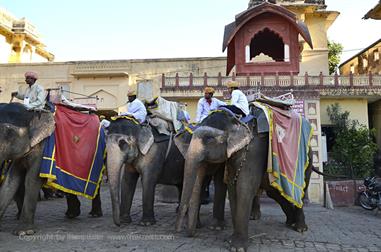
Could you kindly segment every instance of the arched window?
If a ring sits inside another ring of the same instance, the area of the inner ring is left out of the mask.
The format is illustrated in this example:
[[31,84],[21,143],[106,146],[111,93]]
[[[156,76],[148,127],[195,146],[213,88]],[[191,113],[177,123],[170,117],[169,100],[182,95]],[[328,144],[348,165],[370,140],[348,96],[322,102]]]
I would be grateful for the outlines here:
[[267,28],[255,34],[250,43],[250,50],[248,47],[246,50],[246,54],[250,53],[250,57],[246,56],[246,61],[253,62],[272,62],[270,61],[280,62],[289,61],[289,47],[287,44],[285,45],[281,37],[277,34],[271,30]]

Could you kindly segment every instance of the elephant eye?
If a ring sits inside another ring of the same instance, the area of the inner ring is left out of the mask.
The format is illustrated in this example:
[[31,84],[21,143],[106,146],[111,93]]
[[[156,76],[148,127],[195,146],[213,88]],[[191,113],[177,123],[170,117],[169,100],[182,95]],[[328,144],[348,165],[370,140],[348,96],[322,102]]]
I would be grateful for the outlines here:
[[126,150],[128,146],[127,142],[123,139],[120,139],[118,144],[121,150],[124,151]]
[[206,136],[205,135],[204,140],[205,143],[209,143],[213,141],[214,141],[214,137],[210,136]]

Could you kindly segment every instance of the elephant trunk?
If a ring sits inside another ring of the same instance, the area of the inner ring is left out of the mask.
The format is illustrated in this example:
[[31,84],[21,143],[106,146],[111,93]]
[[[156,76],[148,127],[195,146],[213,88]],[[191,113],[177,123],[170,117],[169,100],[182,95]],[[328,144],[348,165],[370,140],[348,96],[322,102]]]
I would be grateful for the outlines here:
[[121,154],[118,149],[112,149],[107,146],[107,166],[108,178],[110,186],[110,190],[112,205],[113,216],[113,220],[115,225],[120,226],[120,182],[121,170],[123,166],[123,159]]
[[197,171],[197,174],[195,182],[193,188],[191,197],[189,202],[188,217],[188,221],[187,232],[189,236],[194,236],[198,219],[200,200],[201,190],[203,182],[205,175],[205,167],[203,166],[199,166],[195,167]]
[[[194,201],[193,194],[195,185],[198,176],[198,169],[201,163],[201,162],[197,160],[201,160],[199,157],[202,152],[201,148],[196,148],[193,138],[187,153],[185,157],[185,161],[184,176],[183,186],[180,205],[175,227],[177,232],[182,231],[183,221],[188,211],[188,215],[195,216],[197,217],[197,213],[191,213],[187,210],[194,211]],[[188,223],[190,223],[190,219],[188,219]]]

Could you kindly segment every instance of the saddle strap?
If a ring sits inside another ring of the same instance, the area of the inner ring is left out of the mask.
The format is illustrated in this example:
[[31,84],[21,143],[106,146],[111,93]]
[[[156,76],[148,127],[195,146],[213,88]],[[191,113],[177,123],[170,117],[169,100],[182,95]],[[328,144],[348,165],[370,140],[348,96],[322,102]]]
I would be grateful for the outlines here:
[[172,144],[173,132],[170,132],[169,141],[169,142],[166,153],[165,157],[165,161],[166,160],[169,154]]

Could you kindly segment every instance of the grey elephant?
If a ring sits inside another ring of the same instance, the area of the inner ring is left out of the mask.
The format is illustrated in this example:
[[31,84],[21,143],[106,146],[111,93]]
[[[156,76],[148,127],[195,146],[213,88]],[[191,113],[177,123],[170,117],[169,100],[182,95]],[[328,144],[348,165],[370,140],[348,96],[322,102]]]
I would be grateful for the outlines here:
[[[32,234],[35,232],[34,221],[35,210],[39,195],[39,191],[46,179],[39,178],[40,166],[43,154],[44,140],[54,132],[55,124],[53,114],[49,112],[39,111],[28,111],[22,104],[16,103],[0,104],[0,137],[2,140],[0,147],[0,164],[7,160],[12,160],[12,161],[4,181],[0,188],[0,219],[4,214],[5,210],[12,200],[15,199],[19,210],[18,216],[21,222],[14,231],[15,234]],[[71,218],[79,215],[79,202],[76,196],[67,194],[67,199],[68,209],[65,215]],[[101,212],[100,197],[98,192],[97,197],[93,200],[92,213],[99,215]]]
[[20,217],[21,222],[14,232],[16,234],[32,234],[35,232],[33,224],[37,200],[43,181],[39,176],[39,171],[43,149],[44,139],[48,137],[54,130],[54,121],[53,114],[48,112],[39,112],[27,111],[23,105],[15,103],[9,104],[0,104],[0,138],[3,140],[0,148],[0,164],[6,160],[12,160],[12,162],[4,182],[0,189],[0,218],[2,217],[7,207],[20,187],[21,182],[25,185],[25,190]]
[[[297,208],[282,197],[276,189],[270,186],[268,177],[266,173],[268,149],[268,133],[258,133],[257,125],[254,120],[247,126],[238,121],[235,117],[225,112],[216,112],[209,115],[194,132],[186,154],[184,176],[184,180],[181,203],[176,223],[176,231],[181,232],[185,215],[188,214],[188,222],[187,229],[188,235],[194,236],[195,230],[195,222],[197,214],[200,182],[205,174],[206,163],[226,163],[228,186],[228,192],[231,210],[233,226],[233,234],[230,240],[231,250],[236,251],[247,250],[248,241],[248,225],[253,199],[261,186],[266,191],[268,195],[279,203],[287,218],[286,223],[300,232],[307,230],[305,222],[303,208]],[[305,180],[306,186],[304,190],[307,190],[311,172],[311,164],[306,168]]]
[[[130,212],[138,178],[141,177],[143,192],[143,214],[140,224],[145,226],[156,224],[154,213],[154,202],[155,188],[157,184],[172,185],[178,187],[180,197],[183,183],[184,167],[184,158],[174,143],[170,144],[168,138],[161,141],[154,141],[154,129],[149,126],[143,126],[129,119],[119,119],[111,122],[108,128],[108,133],[106,143],[107,153],[107,167],[113,211],[113,220],[115,224],[119,226],[121,224],[121,220],[127,223],[131,222]],[[215,207],[217,207],[216,201],[223,205],[218,209],[224,208],[224,202],[219,202],[215,197]],[[225,192],[217,189],[217,197],[225,199],[225,195],[219,197],[219,192]],[[118,194],[121,188],[121,200]],[[122,177],[122,183],[120,186],[120,177]],[[223,176],[222,172],[219,176]],[[120,175],[124,172],[123,176]]]
[[[213,178],[215,189],[215,194],[213,210],[213,219],[209,227],[210,229],[215,230],[222,230],[225,225],[224,216],[225,202],[227,187],[224,181],[224,174],[225,162],[221,163],[212,163],[204,164],[209,167],[204,167],[206,176],[210,176]],[[185,159],[193,134],[191,128],[187,128],[187,130],[183,130],[177,134],[174,141],[176,145],[182,154]],[[261,215],[259,201],[260,196],[259,194],[254,197],[250,218],[250,219],[254,220],[258,220]]]

